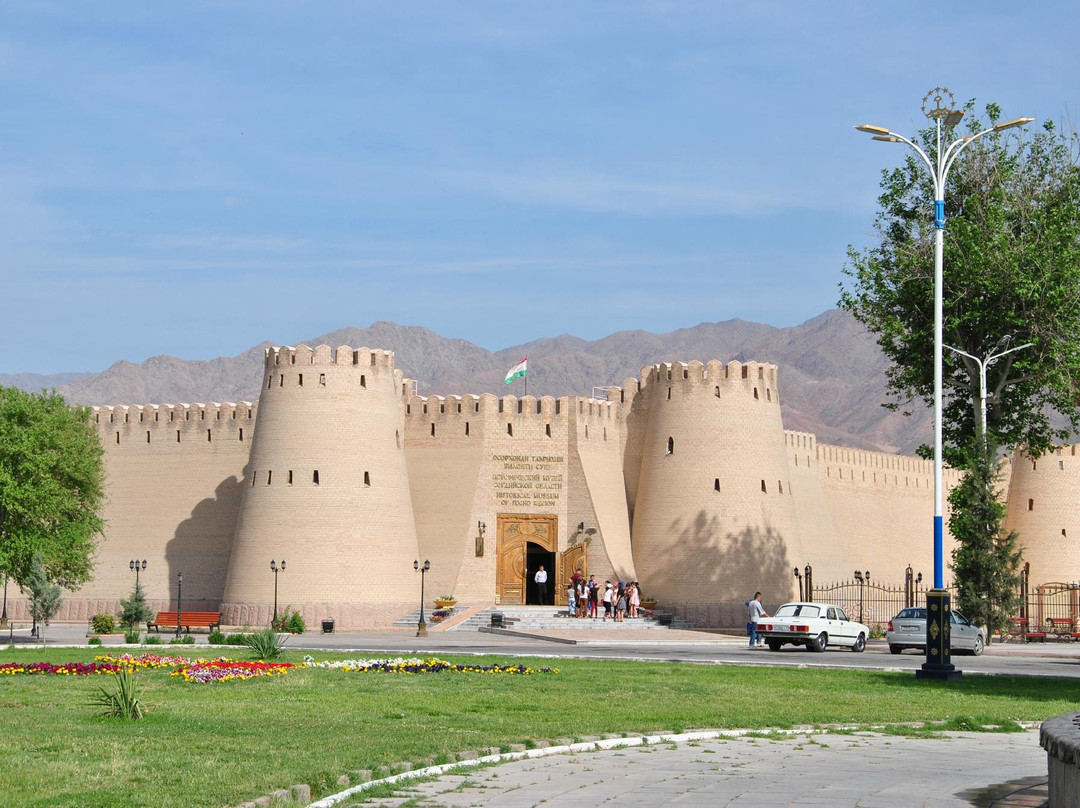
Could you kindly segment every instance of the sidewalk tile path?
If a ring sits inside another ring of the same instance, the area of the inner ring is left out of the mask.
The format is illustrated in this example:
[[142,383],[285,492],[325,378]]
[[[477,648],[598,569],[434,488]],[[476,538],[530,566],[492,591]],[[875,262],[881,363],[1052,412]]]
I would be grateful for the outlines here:
[[869,733],[726,738],[549,756],[454,772],[425,783],[404,782],[394,797],[365,800],[358,793],[336,804],[385,808],[469,808],[492,805],[501,808],[577,808],[584,806],[711,808],[772,808],[777,805],[817,808],[1035,808],[1046,805],[1045,758],[1034,732],[1011,734],[951,733],[939,738],[910,738]]

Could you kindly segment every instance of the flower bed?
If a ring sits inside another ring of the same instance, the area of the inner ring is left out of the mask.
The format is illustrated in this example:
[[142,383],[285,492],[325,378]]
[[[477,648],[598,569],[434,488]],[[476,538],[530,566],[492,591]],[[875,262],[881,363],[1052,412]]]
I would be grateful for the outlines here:
[[494,664],[488,666],[472,665],[459,665],[436,658],[390,658],[354,659],[317,662],[310,656],[305,656],[305,665],[310,668],[331,669],[362,673],[418,674],[447,672],[462,673],[524,675],[559,673],[558,669],[546,668],[532,668],[522,665],[513,665],[505,666]]
[[285,673],[294,666],[290,663],[247,662],[232,660],[222,657],[211,659],[160,656],[150,653],[137,656],[127,654],[98,656],[93,663],[67,663],[60,665],[42,662],[25,664],[19,663],[7,663],[0,665],[0,675],[63,675],[74,676],[98,674],[114,674],[121,670],[158,669],[171,669],[171,674],[192,683],[206,683],[222,681],[242,680]]
[[0,675],[61,675],[74,676],[98,674],[115,674],[120,667],[118,664],[105,662],[99,663],[65,663],[61,665],[41,662],[34,663],[5,663],[0,666]]
[[247,662],[222,659],[218,660],[199,660],[195,663],[181,667],[174,671],[169,675],[183,678],[186,682],[204,684],[208,683],[250,679],[263,676],[284,675],[293,665],[288,663]]

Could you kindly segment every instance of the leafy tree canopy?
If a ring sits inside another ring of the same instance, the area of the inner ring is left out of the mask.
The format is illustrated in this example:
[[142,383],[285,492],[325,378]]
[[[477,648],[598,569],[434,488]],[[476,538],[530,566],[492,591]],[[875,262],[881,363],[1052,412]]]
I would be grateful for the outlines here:
[[0,574],[5,572],[21,586],[30,580],[35,556],[39,556],[46,578],[71,590],[90,578],[92,554],[104,523],[99,514],[104,498],[103,449],[86,408],[70,408],[56,392],[34,394],[0,386]]
[[[1080,175],[1076,132],[1063,136],[1049,123],[990,134],[968,145],[950,171],[945,194],[947,223],[944,241],[944,343],[983,359],[995,352],[1002,337],[1011,335],[1013,345],[1034,344],[997,360],[987,371],[989,443],[1013,448],[1020,445],[1036,457],[1077,430],[1080,374]],[[933,403],[933,350],[934,190],[928,169],[907,146],[906,151],[902,165],[882,172],[880,207],[874,226],[881,242],[862,251],[850,248],[839,304],[867,327],[892,363],[887,380],[894,410],[920,399]],[[947,461],[962,467],[978,461],[968,453],[979,410],[979,373],[977,363],[944,350],[943,435]],[[963,125],[948,131],[944,143],[989,128],[1001,120],[1001,108],[989,103],[981,120],[968,102]],[[936,128],[927,128],[913,138],[934,160],[936,153]],[[1053,412],[1065,417],[1053,423]]]

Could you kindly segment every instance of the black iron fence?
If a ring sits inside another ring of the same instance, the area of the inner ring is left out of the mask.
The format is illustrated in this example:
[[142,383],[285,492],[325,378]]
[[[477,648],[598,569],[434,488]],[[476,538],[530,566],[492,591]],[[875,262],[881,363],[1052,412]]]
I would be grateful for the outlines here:
[[841,606],[850,617],[873,628],[877,627],[883,630],[889,621],[904,608],[926,602],[926,593],[929,588],[922,583],[913,581],[902,584],[888,584],[871,579],[863,573],[862,578],[827,583],[813,588],[812,600],[831,603]]
[[[904,571],[902,584],[884,582],[871,577],[870,571],[856,571],[851,579],[814,585],[811,565],[807,565],[803,570],[796,569],[801,599],[832,603],[841,606],[849,616],[869,626],[883,628],[903,608],[925,604],[929,585],[909,567]],[[1005,637],[1014,636],[1030,640],[1055,639],[1080,640],[1080,583],[1050,582],[1031,587],[1029,569],[1026,563],[1022,569],[1017,607],[1008,627],[1001,633]],[[955,601],[955,587],[947,586]]]

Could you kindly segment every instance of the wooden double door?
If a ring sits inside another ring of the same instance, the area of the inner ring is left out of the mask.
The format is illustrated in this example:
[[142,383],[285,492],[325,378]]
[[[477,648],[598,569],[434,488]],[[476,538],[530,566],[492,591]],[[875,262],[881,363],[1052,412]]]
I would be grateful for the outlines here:
[[499,603],[510,605],[539,604],[537,589],[533,579],[541,563],[548,573],[548,594],[545,603],[566,605],[566,585],[576,570],[587,576],[587,547],[583,542],[560,553],[558,547],[558,517],[553,514],[533,515],[497,514],[497,594]]

